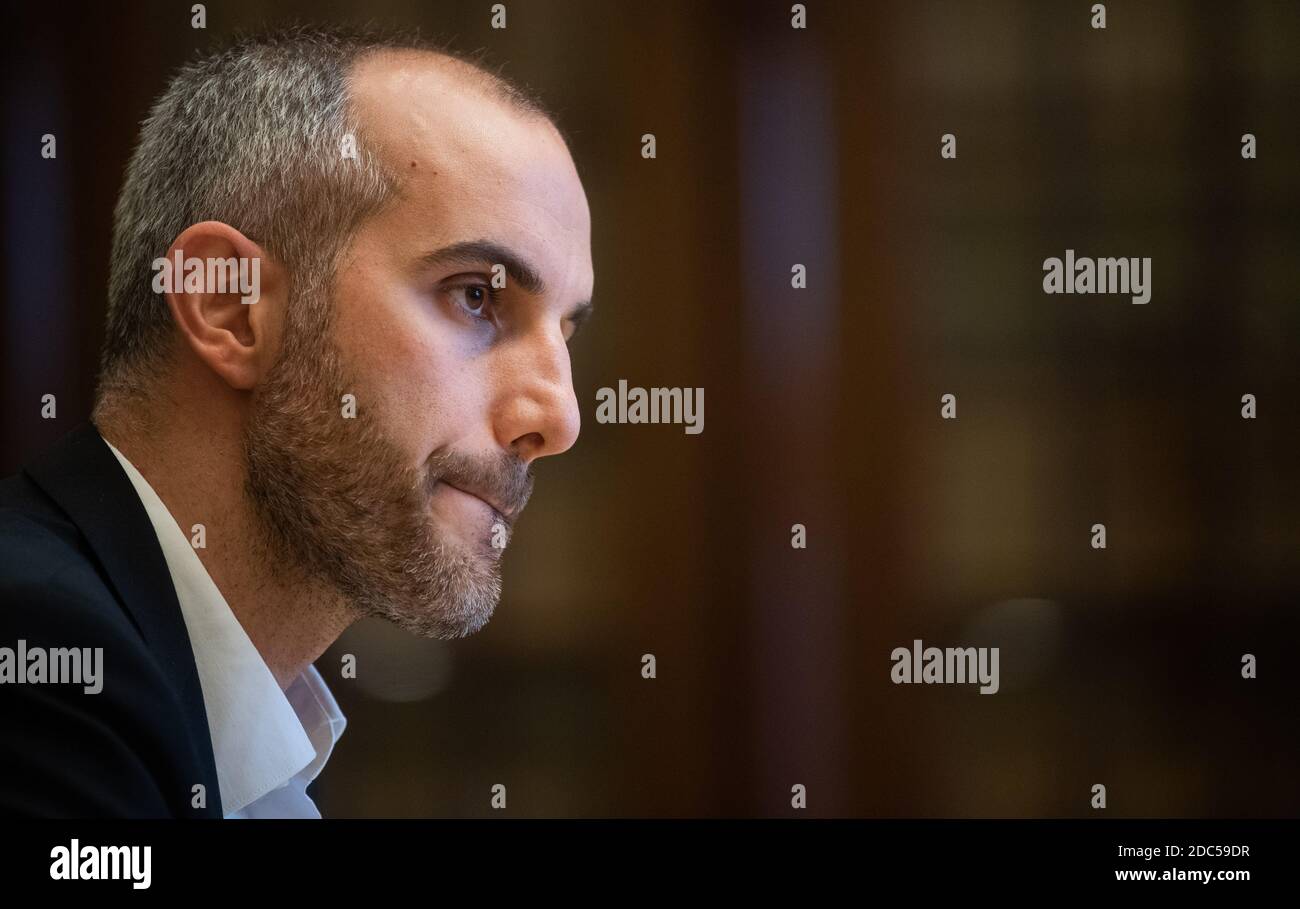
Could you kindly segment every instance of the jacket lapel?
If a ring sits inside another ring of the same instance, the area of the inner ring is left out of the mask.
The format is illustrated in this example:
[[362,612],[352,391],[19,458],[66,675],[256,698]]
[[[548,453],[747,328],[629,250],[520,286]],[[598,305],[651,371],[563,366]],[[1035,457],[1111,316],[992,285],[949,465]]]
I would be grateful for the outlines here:
[[80,424],[24,470],[71,518],[97,556],[116,593],[164,671],[173,679],[187,719],[189,739],[195,744],[195,758],[207,789],[209,805],[221,806],[214,758],[202,690],[189,637],[171,576],[151,522],[129,478],[93,424],[87,421]]

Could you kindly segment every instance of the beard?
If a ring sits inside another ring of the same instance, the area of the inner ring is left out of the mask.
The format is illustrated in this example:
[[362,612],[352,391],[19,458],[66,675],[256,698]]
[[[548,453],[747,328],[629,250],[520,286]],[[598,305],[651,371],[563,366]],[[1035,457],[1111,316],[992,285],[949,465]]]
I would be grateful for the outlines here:
[[[275,572],[292,568],[335,589],[356,618],[381,617],[419,636],[448,639],[470,635],[485,626],[501,596],[499,558],[511,525],[501,514],[477,546],[440,532],[432,516],[430,497],[439,479],[468,490],[488,491],[501,506],[516,516],[531,492],[532,478],[526,463],[503,452],[497,457],[472,456],[448,450],[433,453],[424,469],[410,466],[410,456],[386,434],[373,398],[366,397],[331,338],[329,313],[312,326],[303,306],[290,301],[282,353],[263,383],[255,390],[244,440],[246,492],[261,537],[259,549]],[[345,394],[356,395],[355,417],[343,417]]]

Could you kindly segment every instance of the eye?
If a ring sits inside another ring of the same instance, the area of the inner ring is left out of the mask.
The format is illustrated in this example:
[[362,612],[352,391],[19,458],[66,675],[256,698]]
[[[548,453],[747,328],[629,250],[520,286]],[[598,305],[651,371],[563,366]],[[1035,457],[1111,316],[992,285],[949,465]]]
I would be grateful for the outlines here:
[[497,299],[497,290],[489,284],[483,283],[472,283],[449,287],[447,291],[457,303],[455,304],[473,318],[488,321],[492,318],[491,310]]

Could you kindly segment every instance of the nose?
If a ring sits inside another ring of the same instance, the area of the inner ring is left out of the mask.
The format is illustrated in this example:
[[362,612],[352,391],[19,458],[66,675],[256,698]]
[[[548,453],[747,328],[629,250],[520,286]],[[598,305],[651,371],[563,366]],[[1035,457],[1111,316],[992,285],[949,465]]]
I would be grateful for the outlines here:
[[498,443],[528,464],[538,458],[562,453],[572,447],[580,432],[580,412],[572,382],[569,350],[560,330],[546,333],[539,332],[519,341],[517,355],[506,370],[495,429]]

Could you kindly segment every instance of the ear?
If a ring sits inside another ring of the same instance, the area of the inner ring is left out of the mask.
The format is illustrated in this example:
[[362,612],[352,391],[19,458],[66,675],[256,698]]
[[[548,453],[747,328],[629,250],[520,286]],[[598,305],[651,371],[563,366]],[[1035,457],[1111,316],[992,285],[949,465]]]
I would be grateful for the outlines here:
[[266,254],[261,246],[228,224],[209,220],[187,227],[175,240],[164,259],[154,260],[154,289],[163,294],[185,344],[217,376],[233,389],[252,390],[273,363],[278,351],[288,277],[282,265]]

